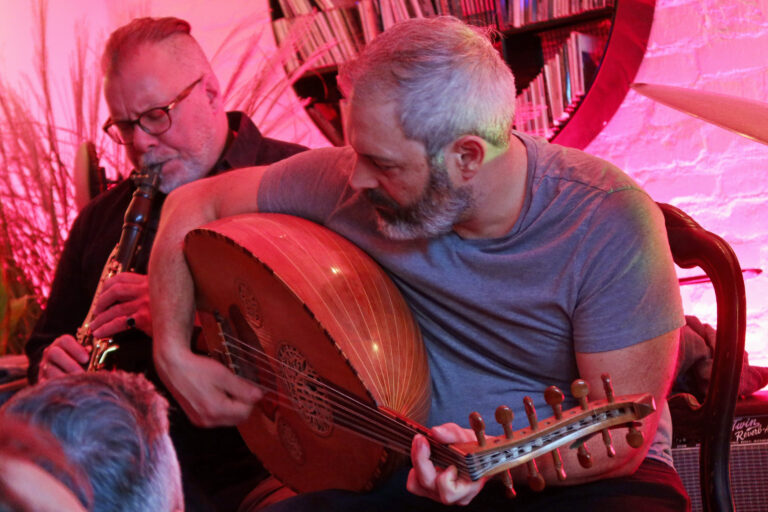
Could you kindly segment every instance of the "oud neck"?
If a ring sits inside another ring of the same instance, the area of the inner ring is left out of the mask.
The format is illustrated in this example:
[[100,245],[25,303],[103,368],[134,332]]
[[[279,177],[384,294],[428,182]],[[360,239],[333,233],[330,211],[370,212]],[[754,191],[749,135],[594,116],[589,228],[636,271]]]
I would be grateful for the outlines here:
[[416,434],[422,434],[430,444],[430,458],[437,465],[441,467],[455,466],[460,474],[467,477],[471,476],[467,455],[457,450],[451,446],[436,440],[432,437],[431,430],[386,407],[375,408],[377,419],[385,428],[387,432],[394,435],[390,437],[382,437],[377,440],[363,432],[358,431],[359,434],[379,443],[386,448],[409,457],[413,439]]
[[655,411],[655,402],[651,394],[622,396],[614,400],[598,400],[586,408],[577,407],[563,412],[559,418],[552,417],[539,421],[536,428],[529,427],[513,432],[509,438],[502,436],[487,438],[484,446],[479,446],[477,442],[467,442],[448,445],[438,442],[432,438],[430,430],[384,407],[376,409],[378,416],[376,421],[382,424],[382,430],[399,434],[390,442],[383,435],[379,439],[367,436],[365,432],[357,432],[383,444],[386,448],[408,455],[410,451],[411,441],[415,434],[424,434],[430,444],[432,462],[441,467],[455,466],[460,474],[473,480],[492,475],[522,464],[564,446],[576,447],[605,429],[631,425]]

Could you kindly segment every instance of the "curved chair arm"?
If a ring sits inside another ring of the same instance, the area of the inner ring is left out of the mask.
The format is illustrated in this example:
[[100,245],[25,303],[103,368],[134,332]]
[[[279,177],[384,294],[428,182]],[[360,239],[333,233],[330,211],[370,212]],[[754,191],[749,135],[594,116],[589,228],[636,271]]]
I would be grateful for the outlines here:
[[700,455],[700,479],[704,511],[733,511],[733,503],[730,485],[728,464],[733,417],[738,391],[743,358],[746,327],[746,303],[743,277],[737,257],[728,243],[718,236],[704,229],[679,208],[666,204],[658,203],[664,215],[671,250],[675,263],[684,268],[700,267],[710,279],[714,288],[717,307],[716,344],[711,379],[704,402],[699,407],[689,404],[687,414],[692,425],[696,425],[701,442]]

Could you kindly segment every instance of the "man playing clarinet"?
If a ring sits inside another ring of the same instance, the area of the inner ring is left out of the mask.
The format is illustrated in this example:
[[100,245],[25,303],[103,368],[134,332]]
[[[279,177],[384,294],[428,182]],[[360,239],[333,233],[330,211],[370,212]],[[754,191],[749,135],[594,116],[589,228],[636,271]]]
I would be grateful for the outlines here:
[[[248,117],[240,112],[226,112],[221,88],[201,47],[190,34],[190,24],[177,18],[140,18],[112,32],[103,55],[104,91],[110,115],[103,129],[118,144],[124,145],[128,158],[138,172],[157,167],[161,168],[159,189],[144,228],[133,268],[108,278],[94,297],[104,266],[119,239],[125,213],[135,189],[133,180],[126,180],[94,199],[81,211],[72,228],[58,266],[46,308],[26,346],[31,382],[84,371],[82,366],[89,361],[89,351],[73,338],[93,302],[93,317],[89,327],[97,338],[113,337],[120,348],[113,354],[116,367],[145,374],[160,387],[151,359],[152,325],[149,307],[146,267],[164,196],[181,185],[234,168],[271,163],[303,150],[300,145],[264,138]],[[193,426],[177,406],[172,408],[172,437],[180,459],[188,510],[233,510],[264,473],[259,462],[251,455],[234,428],[205,430]]]

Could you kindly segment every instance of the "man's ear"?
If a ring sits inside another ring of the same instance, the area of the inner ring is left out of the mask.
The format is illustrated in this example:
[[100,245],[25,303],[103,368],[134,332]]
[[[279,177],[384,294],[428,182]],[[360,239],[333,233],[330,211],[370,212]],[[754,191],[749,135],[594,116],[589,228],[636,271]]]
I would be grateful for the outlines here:
[[203,85],[205,89],[205,93],[210,105],[214,111],[223,109],[224,108],[222,95],[217,77],[212,73],[207,73],[203,81]]
[[465,135],[458,138],[451,143],[449,147],[449,158],[453,159],[461,174],[462,180],[469,181],[475,176],[482,166],[485,160],[486,154],[486,143],[482,138],[475,135]]

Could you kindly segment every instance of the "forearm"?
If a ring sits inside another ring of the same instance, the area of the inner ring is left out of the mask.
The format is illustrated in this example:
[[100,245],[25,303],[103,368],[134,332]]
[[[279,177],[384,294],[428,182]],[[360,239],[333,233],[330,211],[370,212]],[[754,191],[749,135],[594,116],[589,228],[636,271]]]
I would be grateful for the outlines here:
[[194,312],[194,284],[183,254],[183,246],[184,238],[189,231],[216,218],[216,206],[210,201],[205,201],[199,197],[201,192],[198,187],[183,187],[169,196],[164,206],[160,224],[152,250],[149,265],[149,287],[154,339],[153,348],[157,365],[163,369],[178,352],[188,350]]
[[232,374],[229,369],[212,359],[192,353],[190,342],[193,327],[194,305],[194,283],[183,253],[184,238],[190,230],[222,217],[255,210],[257,181],[253,181],[253,169],[249,172],[231,172],[216,178],[195,182],[178,189],[169,196],[164,206],[158,231],[149,264],[149,286],[154,338],[153,347],[155,365],[161,378],[180,403],[192,421],[201,426],[235,425],[248,417],[254,404],[262,395],[258,388]]
[[194,284],[183,254],[184,238],[189,231],[219,218],[257,210],[258,187],[263,168],[248,168],[226,173],[216,177],[197,181],[181,187],[170,194],[164,205],[158,230],[149,263],[149,282],[155,355],[160,368],[167,367],[174,355],[188,351],[194,313]]
[[[642,462],[648,452],[648,446],[656,431],[655,414],[644,419],[643,424],[640,428],[646,441],[640,448],[632,448],[626,443],[625,434],[629,431],[625,428],[610,430],[612,446],[616,454],[612,457],[608,456],[602,435],[598,432],[584,444],[590,454],[591,466],[587,468],[581,466],[578,460],[577,449],[573,448],[568,445],[558,449],[563,470],[566,476],[565,480],[559,479],[552,453],[548,453],[536,459],[536,468],[543,478],[547,487],[553,486],[576,485],[604,479],[625,476],[632,474]],[[516,486],[528,486],[529,468],[524,464],[513,469],[512,474]]]
[[[622,349],[599,353],[577,354],[580,376],[589,383],[590,389],[589,399],[593,401],[606,398],[601,377],[605,373],[611,374],[611,384],[615,396],[650,393],[654,398],[657,411],[642,419],[642,425],[639,429],[643,435],[643,444],[637,448],[632,448],[626,441],[627,428],[610,430],[615,456],[609,458],[602,436],[598,433],[585,444],[591,453],[592,466],[584,469],[578,462],[577,451],[566,448],[560,449],[564,467],[568,476],[565,481],[558,481],[551,454],[540,457],[537,462],[547,485],[573,485],[606,478],[617,477],[632,474],[642,462],[655,438],[660,416],[665,408],[666,398],[673,375],[677,352],[679,331],[676,329],[656,338]],[[527,477],[526,466],[514,470],[514,478],[523,483]],[[538,411],[542,417],[550,415],[552,411]]]

